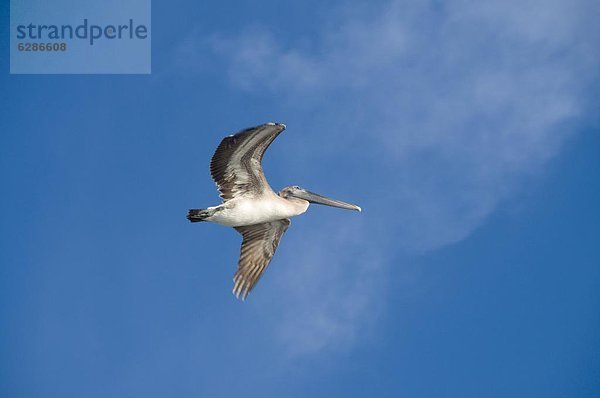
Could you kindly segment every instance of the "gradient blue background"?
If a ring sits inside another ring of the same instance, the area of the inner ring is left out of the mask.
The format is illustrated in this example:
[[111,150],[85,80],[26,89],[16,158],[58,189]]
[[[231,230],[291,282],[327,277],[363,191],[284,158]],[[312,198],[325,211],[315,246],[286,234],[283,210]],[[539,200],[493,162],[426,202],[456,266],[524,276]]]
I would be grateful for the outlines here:
[[[346,91],[343,82],[325,92],[286,76],[273,76],[275,87],[264,82],[261,66],[245,75],[245,65],[226,54],[247,37],[246,27],[259,26],[287,47],[318,56],[323,35],[318,24],[322,15],[346,16],[340,5],[369,14],[370,6],[348,3],[329,6],[309,1],[301,5],[271,1],[230,3],[152,2],[153,74],[148,76],[11,76],[6,55],[0,76],[0,397],[228,397],[232,395],[290,397],[372,396],[391,397],[596,397],[600,395],[600,149],[597,71],[558,63],[557,70],[574,77],[576,88],[564,95],[578,102],[577,112],[541,126],[543,141],[567,131],[544,157],[524,151],[536,164],[512,162],[502,178],[439,180],[435,178],[465,159],[427,147],[410,159],[385,152],[386,145],[363,144],[380,136],[391,141],[420,123],[389,127],[397,118],[381,119],[380,106],[396,99],[390,95],[374,109],[360,102],[363,86]],[[366,210],[361,214],[312,207],[307,214],[294,220],[268,272],[244,304],[230,294],[240,238],[234,231],[213,225],[187,223],[186,209],[217,204],[218,198],[208,172],[208,160],[223,135],[272,119],[289,125],[265,158],[265,170],[275,190],[292,183],[358,203]],[[568,53],[571,37],[553,23],[561,40],[534,42],[543,54],[536,67],[587,53],[588,66],[598,66],[598,52]],[[432,220],[393,207],[412,193],[413,188],[432,195]],[[455,119],[443,137],[495,123],[492,114],[468,108],[468,117]],[[434,2],[413,17],[436,25],[445,18],[444,2]],[[494,196],[486,210],[470,215],[471,201],[457,202],[457,191],[478,200]],[[365,66],[359,76],[374,76],[395,69],[394,60]],[[454,74],[453,63],[440,65],[439,96],[457,91],[440,76]],[[523,105],[509,96],[497,116],[503,121]],[[489,55],[476,51],[469,62],[460,61],[460,71],[471,77],[470,67]],[[598,28],[575,19],[591,43],[598,43]],[[414,80],[404,88],[415,99],[429,83]],[[8,24],[2,24],[0,53],[8,55]],[[583,16],[599,9],[590,2],[576,2]],[[214,51],[215,36],[234,42]],[[327,123],[334,119],[349,119],[357,128]],[[387,191],[399,199],[382,202],[377,193]],[[301,271],[314,262],[318,270],[308,278]],[[448,221],[458,207],[470,216]],[[452,169],[459,175],[475,168],[470,164]],[[421,57],[403,62],[403,68],[421,64]],[[516,140],[504,148],[511,156],[519,145]],[[0,7],[2,19],[8,21],[8,2]],[[533,26],[540,12],[524,15]],[[395,175],[409,174],[402,189]],[[312,263],[305,250],[317,246]],[[431,180],[435,190],[418,184]],[[436,237],[435,226],[448,231]],[[311,233],[320,238],[303,243]],[[510,51],[521,43],[508,41]],[[403,107],[397,114],[415,112]],[[318,322],[309,317],[318,310]]]

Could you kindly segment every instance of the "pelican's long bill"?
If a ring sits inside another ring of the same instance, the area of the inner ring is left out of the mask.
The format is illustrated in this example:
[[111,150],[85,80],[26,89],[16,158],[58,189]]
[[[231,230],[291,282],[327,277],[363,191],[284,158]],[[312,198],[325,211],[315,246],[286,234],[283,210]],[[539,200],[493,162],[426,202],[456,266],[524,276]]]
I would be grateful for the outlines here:
[[362,209],[359,206],[338,200],[326,197],[303,189],[300,189],[292,193],[292,196],[302,199],[306,200],[311,203],[320,204],[335,207],[346,209],[353,210],[361,212]]

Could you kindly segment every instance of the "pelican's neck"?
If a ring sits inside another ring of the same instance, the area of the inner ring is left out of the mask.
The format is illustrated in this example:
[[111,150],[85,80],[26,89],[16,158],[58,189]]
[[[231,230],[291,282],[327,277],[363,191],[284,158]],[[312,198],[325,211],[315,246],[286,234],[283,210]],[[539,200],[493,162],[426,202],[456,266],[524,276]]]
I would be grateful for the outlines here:
[[286,203],[286,206],[292,214],[293,216],[303,214],[307,210],[309,206],[309,202],[305,200],[291,197],[292,198],[279,198]]

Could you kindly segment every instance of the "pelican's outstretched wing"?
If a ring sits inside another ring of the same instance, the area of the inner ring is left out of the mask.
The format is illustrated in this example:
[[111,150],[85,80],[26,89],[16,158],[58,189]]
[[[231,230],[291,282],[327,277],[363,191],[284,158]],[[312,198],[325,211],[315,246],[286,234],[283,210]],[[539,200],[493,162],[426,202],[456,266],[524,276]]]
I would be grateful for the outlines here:
[[247,226],[234,227],[243,237],[240,257],[238,265],[238,269],[234,276],[234,284],[233,293],[244,300],[248,294],[256,284],[269,264],[276,250],[282,235],[284,234],[291,222],[288,218],[275,221]]
[[216,183],[224,201],[247,194],[257,196],[266,190],[270,188],[263,172],[261,161],[265,151],[273,141],[285,128],[284,124],[269,123],[246,129],[236,134],[224,138],[216,150],[211,160],[210,167],[211,176]]

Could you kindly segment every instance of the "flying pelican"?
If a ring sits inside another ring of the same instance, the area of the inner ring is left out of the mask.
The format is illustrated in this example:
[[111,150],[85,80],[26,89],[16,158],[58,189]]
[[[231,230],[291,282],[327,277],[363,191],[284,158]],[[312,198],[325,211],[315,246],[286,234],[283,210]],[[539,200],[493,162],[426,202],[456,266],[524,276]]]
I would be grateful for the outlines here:
[[190,209],[187,216],[190,222],[208,221],[235,228],[241,235],[243,239],[237,271],[234,276],[233,294],[244,300],[259,280],[272,258],[281,238],[291,223],[289,218],[305,213],[311,202],[346,209],[361,211],[359,206],[319,195],[296,186],[288,186],[276,194],[268,184],[262,168],[261,161],[266,150],[273,141],[287,127],[280,123],[267,123],[262,125],[246,129],[224,138],[211,158],[210,171],[223,200],[223,204],[205,209]]

